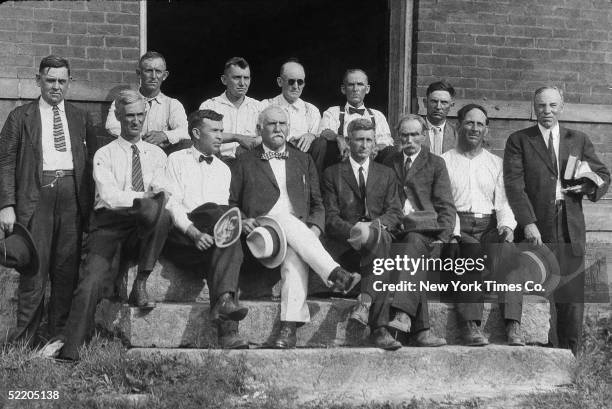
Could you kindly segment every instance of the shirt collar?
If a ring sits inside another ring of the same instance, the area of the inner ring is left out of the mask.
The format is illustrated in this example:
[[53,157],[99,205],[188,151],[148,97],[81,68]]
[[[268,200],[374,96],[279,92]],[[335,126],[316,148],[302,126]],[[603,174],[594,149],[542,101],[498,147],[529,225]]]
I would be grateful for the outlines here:
[[359,168],[362,167],[364,168],[364,173],[368,173],[370,159],[368,157],[366,160],[363,164],[360,164],[355,161],[350,155],[349,157],[349,161],[353,170],[354,174],[359,172]]
[[345,105],[345,112],[348,112],[349,108],[360,109],[366,109],[364,103],[363,103],[358,107],[356,108],[352,106],[352,105],[347,102]]
[[552,128],[548,129],[544,128],[541,124],[538,123],[538,127],[542,136],[547,144],[548,141],[548,134],[552,131],[553,135],[553,139],[558,140],[559,138],[560,129],[559,127],[559,123],[557,122]]
[[[261,145],[264,151],[264,153],[271,152],[272,150],[266,146],[266,145],[262,143]],[[282,153],[286,151],[287,150],[287,146],[285,142],[285,145],[283,147],[278,153]]]
[[145,100],[146,102],[153,101],[161,105],[166,97],[161,91],[155,96],[156,97],[150,98],[144,97],[141,93],[141,95]]
[[[51,105],[41,97],[39,99],[39,109],[50,110],[52,110],[52,105]],[[65,112],[64,99],[57,104],[59,111],[64,112]]]
[[[190,152],[194,159],[197,163],[200,163],[200,156],[203,155],[206,157],[207,155],[204,154],[197,149],[193,146],[190,148]],[[214,155],[209,155],[213,157],[213,162],[211,162],[211,166],[215,159],[216,159]]]
[[284,107],[291,107],[296,110],[299,111],[304,111],[305,109],[305,102],[300,98],[299,98],[292,104],[288,102],[282,93],[276,98],[278,104]]
[[403,155],[403,163],[405,164],[408,157],[410,157],[412,163],[414,163],[417,157],[420,153],[422,149],[423,148],[419,148],[419,150],[414,154],[409,156],[405,154],[406,153],[402,151]]
[[428,129],[430,130],[436,127],[440,128],[443,133],[446,124],[446,120],[441,124],[436,126],[436,125],[431,124],[427,116],[425,118],[427,126]]
[[143,152],[146,148],[145,144],[148,142],[144,142],[141,138],[137,143],[133,144],[122,137],[120,135],[117,139],[117,142],[121,148],[127,151],[131,151],[131,146],[135,144],[138,148],[139,152]]

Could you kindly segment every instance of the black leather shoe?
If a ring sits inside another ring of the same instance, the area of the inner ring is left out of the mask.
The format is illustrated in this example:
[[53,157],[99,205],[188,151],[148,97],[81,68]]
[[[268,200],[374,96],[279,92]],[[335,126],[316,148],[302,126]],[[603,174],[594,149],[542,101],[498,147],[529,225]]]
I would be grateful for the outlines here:
[[249,345],[247,341],[241,338],[238,332],[238,321],[221,321],[218,325],[218,343],[221,348],[226,349],[248,349]]
[[341,292],[346,294],[356,286],[361,280],[361,276],[357,273],[351,273],[338,266],[331,272],[328,279],[332,284],[332,291]]
[[380,327],[374,330],[370,337],[373,345],[384,350],[394,351],[401,348],[401,343],[393,338],[393,337],[388,331],[385,327]]
[[133,284],[132,290],[128,299],[129,304],[138,308],[145,310],[149,310],[155,308],[156,304],[155,302],[149,300],[146,288],[146,278],[141,278],[137,277]]
[[219,297],[219,298],[210,312],[211,322],[216,323],[223,320],[239,321],[245,318],[248,312],[248,308],[239,306],[235,301],[233,296],[229,293],[225,293]]
[[508,320],[506,327],[507,343],[511,346],[525,346],[525,343],[523,339],[521,334],[520,323],[515,320]]
[[483,334],[481,330],[476,321],[466,321],[465,324],[463,339],[466,346],[484,346],[489,344],[488,340]]
[[297,343],[296,329],[297,327],[295,322],[281,321],[281,326],[279,334],[274,343],[274,347],[278,349],[288,349],[295,348]]

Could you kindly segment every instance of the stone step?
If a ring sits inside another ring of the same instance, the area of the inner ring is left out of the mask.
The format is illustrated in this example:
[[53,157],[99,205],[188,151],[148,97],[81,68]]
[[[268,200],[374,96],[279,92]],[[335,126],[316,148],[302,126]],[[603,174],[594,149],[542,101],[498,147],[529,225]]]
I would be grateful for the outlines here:
[[[135,347],[152,347],[175,348],[181,347],[204,348],[216,345],[216,328],[209,321],[209,305],[202,303],[160,303],[154,310],[144,312],[123,303],[104,300],[98,308],[96,319],[98,325],[122,338],[127,345]],[[297,330],[299,347],[359,346],[367,343],[368,330],[347,320],[352,308],[357,302],[353,300],[335,299],[331,300],[308,300],[312,321]],[[240,334],[255,346],[269,345],[278,334],[280,311],[280,303],[272,301],[243,301],[242,305],[249,307],[249,314],[240,324]],[[529,296],[523,307],[522,331],[526,341],[532,344],[547,342],[549,325],[549,304],[540,297]],[[460,330],[453,305],[431,302],[429,306],[430,325],[434,334],[445,338],[449,344],[459,344]],[[498,305],[485,303],[483,322],[484,331],[491,341],[497,343],[505,343],[505,332]]]
[[373,348],[328,348],[324,349],[266,350],[230,351],[187,349],[130,349],[128,356],[153,360],[162,358],[173,359],[198,365],[207,365],[214,359],[229,360],[243,360],[251,373],[245,389],[245,394],[271,387],[282,391],[298,402],[320,401],[324,403],[364,404],[372,402],[387,402],[398,403],[410,401],[413,397],[449,401],[456,401],[474,398],[515,397],[515,401],[521,401],[519,395],[556,390],[559,386],[571,383],[571,369],[574,359],[570,351],[537,347],[512,347],[492,345],[481,348],[450,346],[435,348],[403,348],[392,353]]

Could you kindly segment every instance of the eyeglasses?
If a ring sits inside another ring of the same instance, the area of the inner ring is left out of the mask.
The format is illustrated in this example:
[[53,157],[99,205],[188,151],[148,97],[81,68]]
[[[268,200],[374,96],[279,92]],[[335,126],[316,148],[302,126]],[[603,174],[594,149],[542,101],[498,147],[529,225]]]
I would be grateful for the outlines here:
[[303,79],[288,79],[287,81],[290,86],[292,86],[296,84],[296,82],[298,86],[302,86],[305,84],[305,80]]

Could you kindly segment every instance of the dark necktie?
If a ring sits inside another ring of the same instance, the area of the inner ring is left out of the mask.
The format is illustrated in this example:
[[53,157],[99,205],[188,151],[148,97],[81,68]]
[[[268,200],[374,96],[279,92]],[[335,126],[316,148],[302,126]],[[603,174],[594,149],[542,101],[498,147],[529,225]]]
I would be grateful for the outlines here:
[[200,155],[199,160],[200,163],[204,161],[206,161],[206,163],[210,165],[211,164],[213,160],[213,156],[210,156]]
[[52,107],[53,115],[53,128],[54,146],[56,150],[62,152],[66,152],[66,146],[64,133],[61,118],[59,113],[59,109],[57,105]]
[[362,116],[364,115],[365,111],[365,109],[364,108],[358,109],[353,107],[349,107],[349,115],[356,114],[356,113]]
[[141,164],[139,154],[139,148],[135,145],[131,146],[133,152],[132,155],[132,187],[134,191],[140,192],[144,192],[144,185],[143,181]]
[[360,166],[359,169],[359,189],[361,196],[364,212],[363,216],[368,218],[369,212],[367,206],[366,190],[366,186],[364,174],[364,170],[362,166]]
[[408,156],[405,161],[403,170],[404,172],[404,179],[406,179],[410,168],[411,166],[412,160],[410,156]]
[[554,148],[553,137],[552,131],[550,131],[548,141],[548,149],[549,155],[551,159],[555,173],[558,173],[558,167],[556,153]]
[[287,151],[281,152],[267,151],[269,152],[264,152],[261,156],[262,161],[263,160],[269,160],[274,158],[279,159],[287,159],[289,155]]

